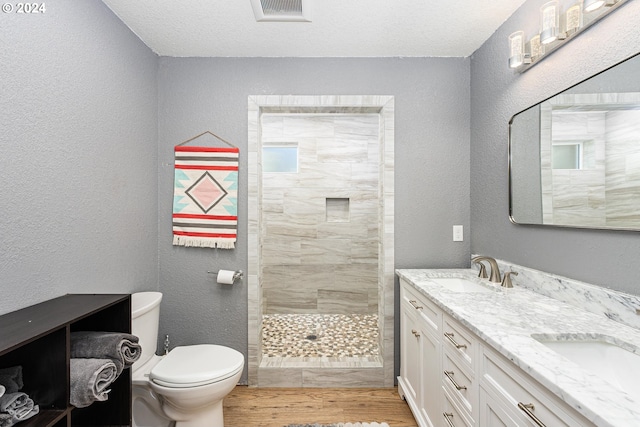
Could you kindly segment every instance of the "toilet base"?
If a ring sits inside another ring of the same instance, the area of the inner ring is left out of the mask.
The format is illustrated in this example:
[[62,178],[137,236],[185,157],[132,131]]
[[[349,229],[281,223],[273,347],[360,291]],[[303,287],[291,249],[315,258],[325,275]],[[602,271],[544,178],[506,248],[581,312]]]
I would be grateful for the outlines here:
[[163,407],[165,413],[175,420],[175,427],[224,427],[223,412],[223,401],[219,401],[204,410],[202,409],[198,410],[198,416],[195,418],[191,418],[187,420],[180,421],[181,413],[174,412],[170,405],[165,404]]

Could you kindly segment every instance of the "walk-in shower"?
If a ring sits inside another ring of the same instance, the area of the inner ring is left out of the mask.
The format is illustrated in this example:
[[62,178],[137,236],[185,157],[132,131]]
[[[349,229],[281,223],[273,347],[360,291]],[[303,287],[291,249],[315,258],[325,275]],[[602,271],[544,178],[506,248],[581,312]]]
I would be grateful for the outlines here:
[[254,96],[249,101],[249,384],[261,386],[389,386],[393,384],[393,98],[372,96]]

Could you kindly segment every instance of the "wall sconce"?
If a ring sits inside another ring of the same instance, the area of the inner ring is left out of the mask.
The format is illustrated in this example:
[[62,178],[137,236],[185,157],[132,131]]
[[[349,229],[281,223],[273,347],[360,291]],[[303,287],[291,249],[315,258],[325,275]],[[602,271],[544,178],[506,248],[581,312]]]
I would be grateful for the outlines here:
[[[518,71],[523,72],[534,65],[568,41],[624,3],[629,0],[552,0],[544,3],[540,8],[539,23],[539,33],[536,34],[527,42],[524,31],[515,31],[509,37],[509,67]],[[561,11],[561,4],[570,4],[565,11]]]

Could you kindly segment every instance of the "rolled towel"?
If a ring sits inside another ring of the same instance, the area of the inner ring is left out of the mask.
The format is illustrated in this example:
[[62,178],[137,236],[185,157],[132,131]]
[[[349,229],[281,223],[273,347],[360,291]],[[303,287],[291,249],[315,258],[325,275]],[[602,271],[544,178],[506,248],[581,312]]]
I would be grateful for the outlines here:
[[106,359],[94,359],[72,358],[70,361],[70,381],[71,385],[70,396],[70,403],[74,406],[80,408],[88,406],[95,401],[104,401],[108,399],[109,387],[118,376],[118,372],[115,364],[112,360]]
[[23,385],[22,366],[15,366],[11,367],[5,368],[0,369],[0,384],[5,387],[5,393],[14,393],[22,389]]
[[39,405],[34,405],[33,409],[27,413],[19,416],[17,415],[13,415],[6,413],[0,413],[0,427],[10,427],[18,423],[18,422],[26,420],[38,414],[39,412]]
[[24,419],[34,408],[34,404],[33,400],[29,398],[27,394],[22,392],[17,392],[15,393],[8,393],[0,397],[0,411],[11,415],[19,421]]
[[71,333],[71,358],[86,358],[111,359],[115,364],[118,370],[118,375],[121,373],[124,366],[129,366],[139,359],[141,354],[141,347],[136,336],[124,333],[87,331],[80,331]]
[[0,397],[1,397],[5,394],[6,390],[6,387],[4,385],[0,384]]

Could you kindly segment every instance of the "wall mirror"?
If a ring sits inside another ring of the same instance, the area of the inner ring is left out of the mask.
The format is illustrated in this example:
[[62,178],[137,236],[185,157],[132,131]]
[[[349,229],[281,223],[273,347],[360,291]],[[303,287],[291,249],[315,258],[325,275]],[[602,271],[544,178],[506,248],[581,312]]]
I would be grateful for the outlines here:
[[640,53],[558,94],[513,116],[510,122],[509,139],[509,166],[510,220],[514,223],[586,228],[640,230]]

